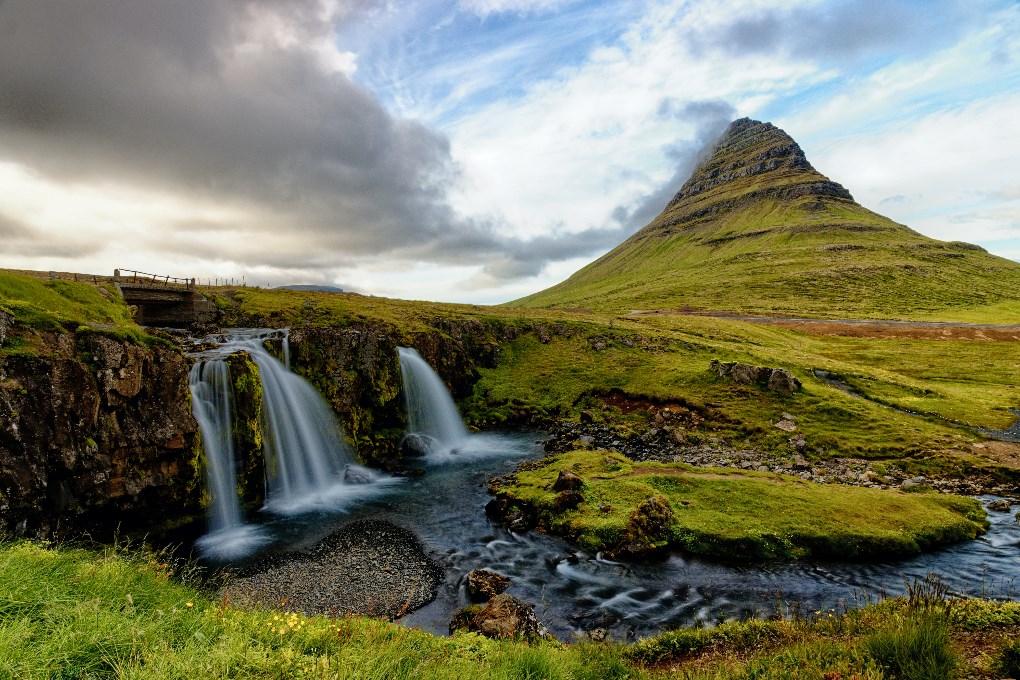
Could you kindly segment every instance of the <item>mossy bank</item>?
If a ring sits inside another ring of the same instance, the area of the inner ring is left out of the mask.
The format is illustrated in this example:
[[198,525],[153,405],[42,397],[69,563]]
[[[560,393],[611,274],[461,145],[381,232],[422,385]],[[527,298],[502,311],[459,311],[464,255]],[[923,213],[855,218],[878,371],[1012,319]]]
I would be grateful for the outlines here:
[[587,550],[619,557],[643,557],[671,550],[732,561],[755,561],[780,558],[813,558],[855,560],[908,556],[942,545],[977,538],[987,527],[984,511],[977,500],[942,494],[907,493],[812,483],[793,476],[727,469],[694,468],[683,464],[637,463],[609,451],[576,450],[524,465],[514,476],[493,482],[494,499],[488,511],[522,529],[531,526],[569,538]]

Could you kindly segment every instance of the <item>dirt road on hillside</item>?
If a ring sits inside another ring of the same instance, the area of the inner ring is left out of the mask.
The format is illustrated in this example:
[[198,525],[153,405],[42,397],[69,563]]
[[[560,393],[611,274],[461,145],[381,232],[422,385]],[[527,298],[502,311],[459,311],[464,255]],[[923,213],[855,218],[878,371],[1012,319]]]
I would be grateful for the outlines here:
[[957,322],[941,322],[841,319],[820,319],[744,316],[719,312],[702,312],[659,310],[634,310],[626,316],[698,316],[774,325],[810,334],[870,338],[897,338],[943,340],[1020,341],[1020,324],[980,324]]

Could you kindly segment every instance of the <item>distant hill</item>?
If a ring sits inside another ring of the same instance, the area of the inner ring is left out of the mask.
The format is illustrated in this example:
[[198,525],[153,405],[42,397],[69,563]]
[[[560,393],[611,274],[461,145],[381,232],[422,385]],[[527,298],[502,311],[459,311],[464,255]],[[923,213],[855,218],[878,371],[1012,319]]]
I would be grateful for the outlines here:
[[859,205],[845,188],[814,170],[793,138],[771,124],[743,118],[733,122],[660,215],[618,247],[555,286],[509,304],[528,307],[568,307],[613,312],[636,310],[697,310],[836,318],[916,318],[1020,322],[1020,263],[989,254],[977,245],[931,239]]
[[310,291],[327,292],[340,293],[345,292],[344,289],[338,287],[332,286],[309,284],[289,284],[291,285],[278,286],[277,289],[301,291]]

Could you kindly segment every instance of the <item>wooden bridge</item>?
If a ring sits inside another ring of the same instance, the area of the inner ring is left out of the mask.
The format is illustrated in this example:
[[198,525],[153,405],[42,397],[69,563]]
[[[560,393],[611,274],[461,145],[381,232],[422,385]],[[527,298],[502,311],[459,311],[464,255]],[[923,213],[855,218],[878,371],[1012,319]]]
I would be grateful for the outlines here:
[[132,308],[134,319],[139,325],[185,328],[197,324],[207,324],[215,322],[220,314],[216,306],[197,290],[195,280],[147,273],[138,271],[116,269],[113,280],[125,301]]

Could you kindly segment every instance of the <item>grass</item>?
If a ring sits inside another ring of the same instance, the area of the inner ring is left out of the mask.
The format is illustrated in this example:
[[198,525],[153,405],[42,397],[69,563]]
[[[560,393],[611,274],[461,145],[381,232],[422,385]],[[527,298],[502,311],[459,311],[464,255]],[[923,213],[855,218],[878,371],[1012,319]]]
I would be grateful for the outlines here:
[[31,337],[31,333],[77,331],[92,332],[135,342],[153,341],[134,323],[129,309],[111,283],[100,287],[85,283],[60,279],[46,280],[0,270],[0,306],[14,316],[20,328],[29,332],[10,335],[0,352],[11,353],[33,353],[41,349]]
[[[280,610],[240,610],[189,583],[194,578],[187,565],[168,565],[159,554],[109,547],[100,552],[19,541],[0,544],[0,676],[15,678],[281,678],[473,678],[582,680],[639,678],[820,678],[826,673],[867,678],[889,677],[890,659],[909,649],[956,653],[965,632],[1008,638],[1020,632],[1020,604],[982,600],[945,601],[928,607],[903,599],[883,601],[864,608],[768,621],[752,620],[728,622],[712,628],[687,628],[663,633],[631,645],[584,642],[569,644],[486,639],[470,633],[443,638],[377,619],[309,617]],[[1003,667],[1001,648],[985,642],[973,658],[988,659],[987,666],[960,668],[988,675]],[[931,616],[943,627],[919,634],[912,622]]]
[[[570,538],[589,551],[614,550],[636,538],[654,549],[667,548],[734,561],[811,557],[847,560],[914,554],[939,545],[973,539],[988,527],[980,504],[973,499],[937,494],[907,494],[902,492],[810,483],[791,476],[726,469],[693,468],[682,464],[635,463],[616,453],[580,449],[543,460],[518,471],[513,482],[499,486],[497,494],[535,514],[544,529]],[[655,535],[635,526],[635,513],[647,498],[664,498],[673,513],[666,526]],[[583,501],[577,508],[561,509],[552,485],[562,470],[574,472],[584,480]]]
[[943,680],[954,677],[960,664],[958,654],[951,648],[949,623],[942,617],[924,613],[895,619],[891,624],[867,638],[865,643],[868,653],[891,677],[906,680]]
[[[268,678],[291,677],[353,678],[460,678],[474,676],[505,678],[582,678],[615,677],[601,673],[602,666],[619,668],[622,649],[602,649],[591,655],[585,646],[566,648],[552,642],[531,646],[464,634],[444,639],[377,619],[353,617],[339,620],[266,610],[241,611],[173,578],[170,567],[155,556],[109,549],[101,553],[18,542],[0,545],[0,676],[19,678],[51,677],[196,678]],[[640,676],[632,668],[629,677]]]
[[[686,317],[630,323],[609,335],[606,325],[594,325],[571,337],[557,336],[544,345],[533,336],[524,336],[503,349],[498,368],[484,369],[473,400],[466,405],[469,416],[495,404],[525,405],[540,411],[576,415],[592,390],[618,389],[635,396],[667,401],[678,400],[708,408],[718,416],[704,435],[767,448],[782,448],[786,439],[771,427],[785,410],[797,416],[801,433],[812,448],[834,455],[898,457],[930,454],[963,447],[975,438],[974,432],[953,422],[992,428],[1006,428],[1015,418],[1008,410],[1018,402],[1014,373],[1009,367],[1016,350],[1012,342],[934,341],[904,341],[818,336],[742,322]],[[754,386],[739,386],[714,376],[707,369],[714,358],[790,369],[804,384],[804,389],[788,399]],[[815,377],[814,367],[839,374],[868,400],[846,395]],[[594,351],[588,339],[598,335],[616,338],[605,350]],[[922,412],[931,416],[912,416],[898,409]]]
[[[521,415],[573,419],[587,409],[624,430],[648,427],[648,411],[621,413],[605,406],[597,396],[615,389],[641,400],[685,403],[710,416],[688,435],[704,440],[723,439],[733,445],[793,455],[788,435],[771,427],[784,412],[792,413],[811,457],[852,456],[897,461],[919,473],[1014,475],[1010,467],[971,445],[984,439],[973,427],[1000,429],[1010,426],[1020,396],[1014,369],[1015,341],[893,339],[820,335],[768,325],[696,316],[629,316],[595,312],[458,305],[382,299],[349,294],[251,289],[218,292],[228,324],[339,326],[357,324],[392,335],[398,343],[411,343],[417,335],[445,335],[452,345],[467,343],[453,335],[475,329],[473,341],[499,346],[497,366],[482,369],[472,397],[460,404],[467,421],[477,427],[496,427],[520,422]],[[803,382],[803,390],[792,397],[784,398],[755,386],[738,386],[708,372],[712,359],[788,368]],[[846,394],[814,376],[813,368],[837,374],[864,398]]]

